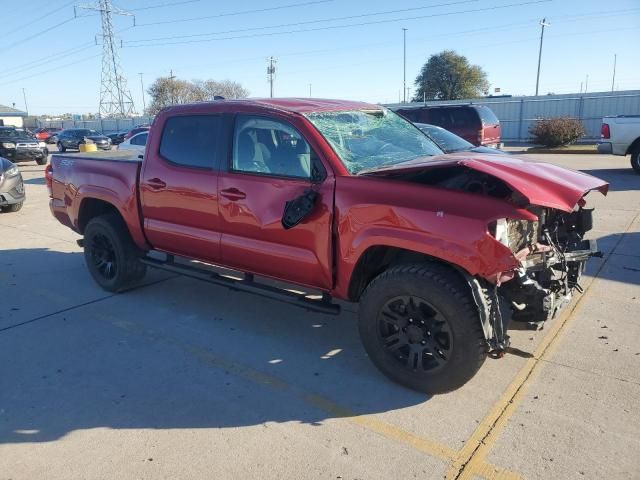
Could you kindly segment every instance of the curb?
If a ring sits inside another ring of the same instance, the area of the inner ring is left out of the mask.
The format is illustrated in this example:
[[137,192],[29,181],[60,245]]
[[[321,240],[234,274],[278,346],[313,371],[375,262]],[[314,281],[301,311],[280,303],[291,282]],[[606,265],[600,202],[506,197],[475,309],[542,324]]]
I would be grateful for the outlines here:
[[580,149],[561,149],[539,148],[530,148],[530,149],[518,151],[513,151],[509,153],[526,154],[533,154],[537,153],[544,154],[586,154],[590,155],[600,153],[595,149],[584,150]]

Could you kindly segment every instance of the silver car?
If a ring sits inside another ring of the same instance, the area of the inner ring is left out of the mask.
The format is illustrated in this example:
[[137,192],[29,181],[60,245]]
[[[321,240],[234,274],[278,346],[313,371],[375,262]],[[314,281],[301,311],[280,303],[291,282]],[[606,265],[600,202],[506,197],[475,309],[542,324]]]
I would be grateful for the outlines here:
[[21,209],[26,198],[22,176],[17,166],[5,158],[0,157],[0,210],[3,212],[16,212]]

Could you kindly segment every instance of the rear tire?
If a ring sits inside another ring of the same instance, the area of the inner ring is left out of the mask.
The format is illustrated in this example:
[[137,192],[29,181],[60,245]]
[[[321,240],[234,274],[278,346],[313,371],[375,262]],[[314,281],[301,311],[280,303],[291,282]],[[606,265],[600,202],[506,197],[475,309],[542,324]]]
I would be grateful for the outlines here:
[[378,276],[371,282],[362,296],[359,317],[359,331],[365,349],[373,362],[387,377],[400,384],[414,390],[429,394],[445,393],[459,388],[474,376],[486,358],[488,351],[477,309],[469,289],[457,272],[443,265],[426,263],[393,267]]
[[90,272],[95,281],[104,289],[111,292],[119,292],[129,289],[142,280],[146,272],[146,266],[139,261],[139,251],[131,238],[126,226],[118,214],[107,214],[92,219],[88,224],[84,233],[84,251],[85,261]]
[[631,165],[634,170],[636,173],[640,174],[640,146],[638,146],[631,154]]

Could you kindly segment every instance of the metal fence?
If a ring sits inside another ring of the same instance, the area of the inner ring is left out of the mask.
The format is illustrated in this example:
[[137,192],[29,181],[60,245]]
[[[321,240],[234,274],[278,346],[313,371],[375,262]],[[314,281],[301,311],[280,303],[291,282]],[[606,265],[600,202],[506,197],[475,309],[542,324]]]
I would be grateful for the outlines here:
[[32,121],[25,121],[25,126],[29,128],[54,127],[65,129],[70,128],[83,128],[92,129],[105,134],[108,134],[131,130],[133,128],[138,125],[151,123],[154,117],[132,117],[134,118],[114,119],[80,120],[62,120],[42,121],[38,119],[26,119]]
[[[627,91],[552,95],[532,97],[509,97],[470,99],[454,101],[427,101],[426,105],[461,104],[480,104],[489,106],[500,120],[502,128],[502,141],[526,142],[530,138],[529,129],[539,119],[555,117],[566,117],[577,118],[583,123],[586,133],[583,140],[594,141],[599,139],[602,117],[610,115],[640,115],[640,90],[631,90]],[[25,125],[29,127],[90,128],[107,134],[128,130],[139,124],[151,123],[154,117],[136,117],[121,119],[104,119],[81,121],[66,120],[62,121],[41,121],[34,119],[33,125]],[[421,103],[413,103],[409,105],[421,105]]]
[[[590,141],[599,140],[602,120],[603,116],[618,115],[640,115],[640,90],[578,94],[551,95],[532,97],[511,97],[470,99],[455,101],[427,101],[426,105],[463,104],[479,104],[486,105],[491,108],[501,122],[503,141],[511,141],[526,142],[530,138],[529,129],[537,120],[555,117],[569,117],[579,119],[583,124],[586,134],[583,140]],[[422,103],[413,103],[409,105],[419,105]]]

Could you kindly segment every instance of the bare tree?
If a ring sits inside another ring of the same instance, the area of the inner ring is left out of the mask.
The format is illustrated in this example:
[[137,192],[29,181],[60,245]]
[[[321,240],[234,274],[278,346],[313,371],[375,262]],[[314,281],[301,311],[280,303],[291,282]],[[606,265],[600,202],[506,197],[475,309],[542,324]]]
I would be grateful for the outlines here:
[[151,101],[146,113],[153,115],[157,114],[162,108],[175,104],[179,104],[208,101],[214,100],[214,96],[221,96],[228,99],[245,98],[249,95],[249,91],[243,87],[240,83],[230,80],[218,81],[210,79],[205,81],[199,80],[188,81],[167,77],[160,77],[146,90],[150,97]]

